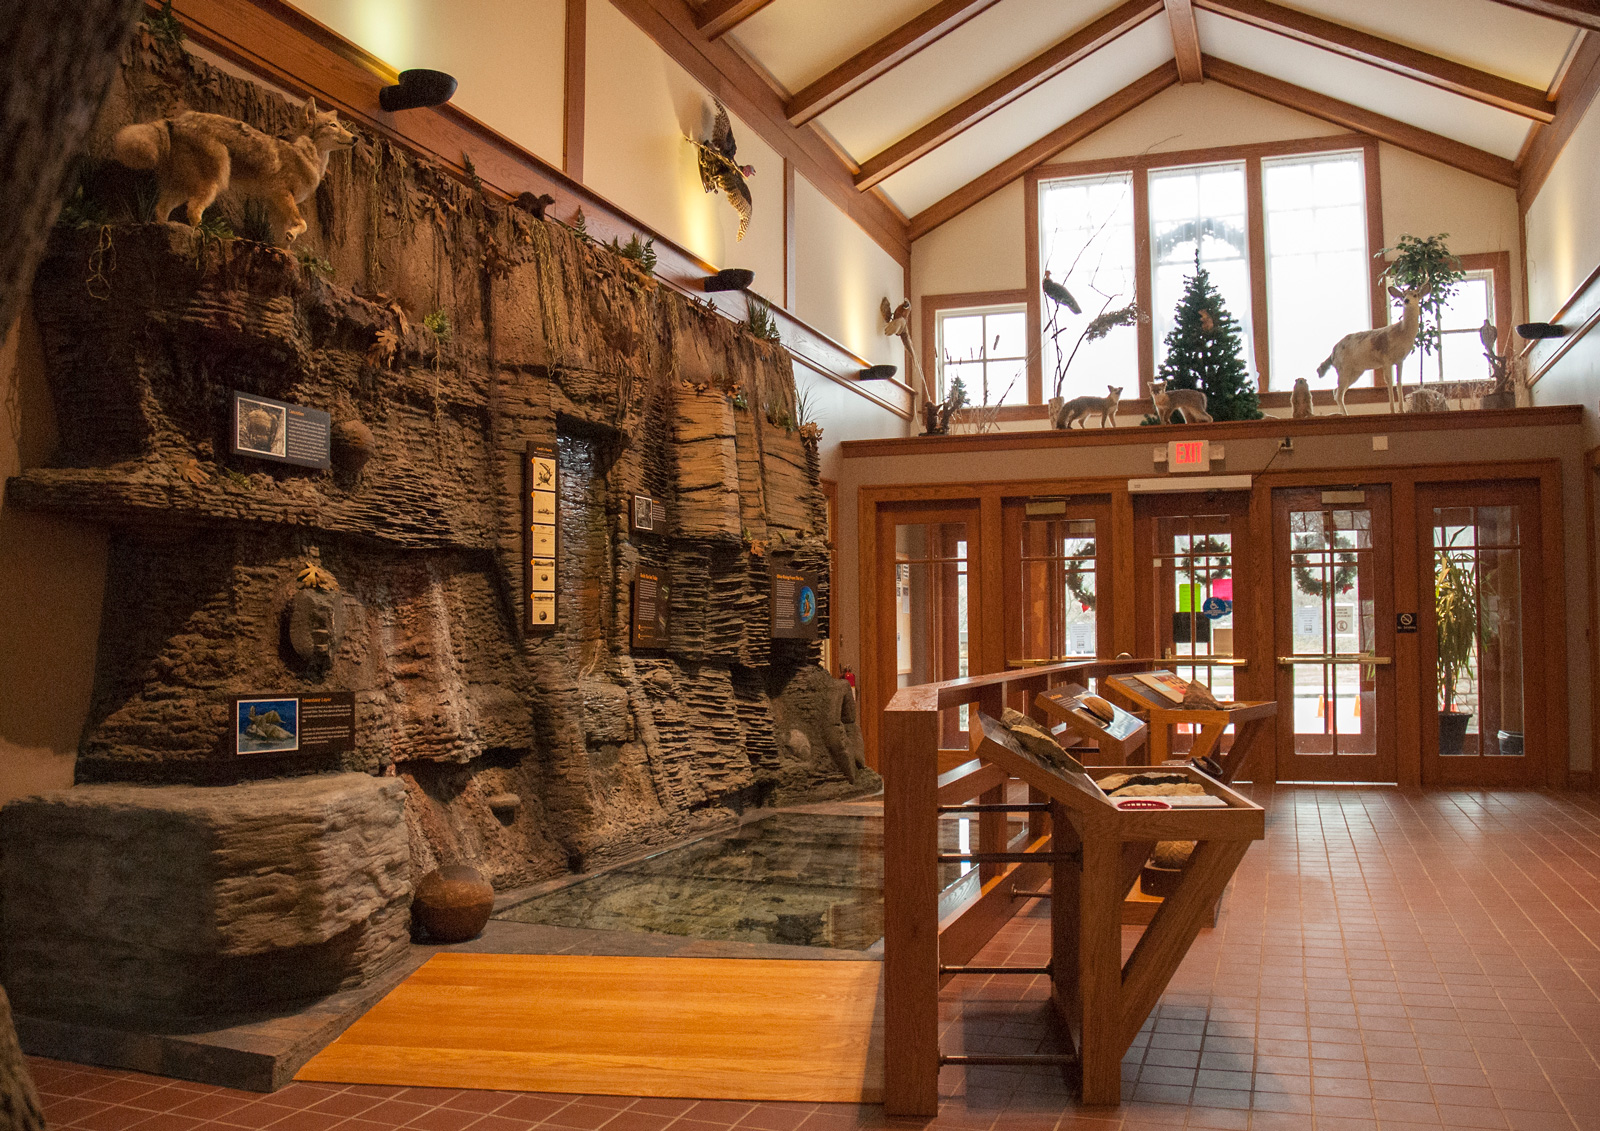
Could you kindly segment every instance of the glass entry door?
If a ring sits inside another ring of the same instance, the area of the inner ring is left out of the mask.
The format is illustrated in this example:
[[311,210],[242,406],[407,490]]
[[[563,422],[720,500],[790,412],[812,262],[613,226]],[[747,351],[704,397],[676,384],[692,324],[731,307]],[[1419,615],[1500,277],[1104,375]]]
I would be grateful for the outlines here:
[[[878,514],[879,576],[880,644],[873,681],[875,706],[880,711],[899,688],[960,678],[972,674],[973,649],[977,640],[978,603],[973,579],[977,560],[978,512],[976,505],[941,504],[881,506]],[[941,747],[966,747],[966,707],[947,712],[942,724]]]
[[1487,484],[1421,485],[1418,490],[1419,561],[1423,564],[1421,626],[1424,697],[1422,715],[1423,784],[1535,787],[1544,784],[1543,743],[1543,653],[1537,642],[1537,626],[1543,623],[1541,538],[1538,484],[1532,481]]
[[1394,668],[1392,663],[1394,626],[1389,488],[1280,489],[1273,492],[1276,688],[1279,710],[1277,776],[1279,781],[1396,781]]
[[1135,497],[1135,615],[1137,655],[1178,660],[1177,673],[1185,679],[1206,682],[1220,701],[1248,697],[1238,687],[1253,639],[1249,593],[1239,584],[1249,558],[1249,495],[1244,492],[1217,492],[1205,494],[1148,495]]
[[1003,500],[1003,527],[1006,549],[1004,597],[1006,613],[1006,662],[1010,668],[1109,654],[1110,634],[1108,617],[1111,570],[1109,506],[1099,497],[1036,500],[1020,498]]

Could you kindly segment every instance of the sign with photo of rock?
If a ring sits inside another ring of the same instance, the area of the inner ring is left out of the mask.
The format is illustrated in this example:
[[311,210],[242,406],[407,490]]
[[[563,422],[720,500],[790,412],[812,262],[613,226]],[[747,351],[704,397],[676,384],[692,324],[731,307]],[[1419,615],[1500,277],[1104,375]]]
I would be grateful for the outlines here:
[[331,416],[326,412],[265,397],[234,391],[232,397],[232,417],[230,431],[230,453],[311,468],[324,469],[331,467]]

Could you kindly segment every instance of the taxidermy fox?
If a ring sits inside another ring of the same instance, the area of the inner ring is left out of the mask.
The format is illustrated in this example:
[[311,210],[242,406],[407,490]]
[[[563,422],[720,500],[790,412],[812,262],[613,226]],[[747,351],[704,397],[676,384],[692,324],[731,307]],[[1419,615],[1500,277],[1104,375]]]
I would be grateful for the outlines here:
[[1207,399],[1203,391],[1192,389],[1176,389],[1168,391],[1164,382],[1151,383],[1152,400],[1159,423],[1170,423],[1174,412],[1182,411],[1185,423],[1212,422],[1214,418],[1207,412]]
[[353,145],[355,137],[338,124],[335,111],[318,112],[313,99],[304,105],[304,134],[291,140],[276,139],[238,120],[221,115],[191,111],[160,121],[126,126],[115,135],[112,149],[117,160],[130,168],[155,170],[159,186],[155,217],[164,221],[175,206],[186,203],[188,223],[195,225],[218,194],[232,188],[242,197],[255,196],[262,200],[273,223],[291,242],[308,226],[296,206],[314,192],[326,170],[330,151]]
[[1102,428],[1113,422],[1119,404],[1122,387],[1108,386],[1108,396],[1104,397],[1085,396],[1072,399],[1063,405],[1058,416],[1058,428],[1070,428],[1074,422],[1082,422],[1083,427],[1087,429],[1087,419],[1097,411],[1100,415]]

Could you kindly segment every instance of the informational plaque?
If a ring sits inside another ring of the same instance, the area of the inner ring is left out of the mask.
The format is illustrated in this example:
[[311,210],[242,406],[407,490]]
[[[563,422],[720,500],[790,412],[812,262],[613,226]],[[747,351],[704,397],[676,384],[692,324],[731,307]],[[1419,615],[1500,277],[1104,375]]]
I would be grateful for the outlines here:
[[548,632],[557,629],[559,496],[558,491],[557,451],[554,445],[530,442],[524,451],[524,492],[525,630],[532,632]]
[[230,433],[230,452],[234,454],[312,468],[325,469],[331,466],[331,416],[326,412],[257,395],[234,391],[232,397],[232,417]]
[[662,648],[668,646],[670,638],[669,612],[670,608],[670,577],[664,569],[641,569],[637,571],[633,585],[632,618],[632,641],[635,648]]
[[629,515],[630,531],[662,534],[666,533],[666,512],[664,503],[659,499],[645,495],[633,495]]
[[804,571],[774,566],[771,576],[771,631],[774,639],[815,639],[818,635],[818,612],[817,585],[814,574]]
[[264,755],[293,753],[312,756],[346,752],[355,749],[355,704],[353,691],[338,691],[299,695],[260,693],[232,697],[232,733],[228,744],[234,755]]

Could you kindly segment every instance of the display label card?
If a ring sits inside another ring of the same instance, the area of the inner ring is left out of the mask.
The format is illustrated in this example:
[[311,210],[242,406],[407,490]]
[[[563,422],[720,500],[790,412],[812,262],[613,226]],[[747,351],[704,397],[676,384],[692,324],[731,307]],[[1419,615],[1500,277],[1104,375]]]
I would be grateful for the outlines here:
[[523,463],[525,600],[525,630],[542,632],[557,629],[559,497],[556,447],[550,444],[530,443],[526,446]]
[[669,619],[671,586],[668,573],[660,569],[639,569],[633,582],[632,625],[633,646],[640,648],[666,648],[670,641],[670,626]]
[[325,412],[261,396],[234,391],[232,397],[232,417],[230,435],[230,453],[311,468],[325,469],[331,466],[331,416]]
[[663,502],[653,497],[644,495],[633,495],[629,518],[631,531],[666,534],[666,510]]
[[296,753],[310,756],[346,752],[355,749],[355,704],[353,691],[338,691],[303,695],[264,693],[236,696],[232,700],[232,733],[229,746],[235,755],[254,755]]
[[817,587],[814,575],[806,571],[774,567],[771,574],[771,631],[774,639],[816,639],[818,634],[818,612]]

